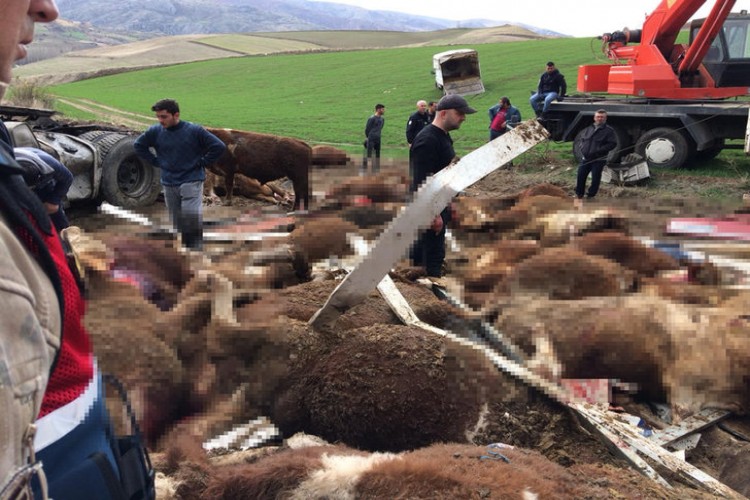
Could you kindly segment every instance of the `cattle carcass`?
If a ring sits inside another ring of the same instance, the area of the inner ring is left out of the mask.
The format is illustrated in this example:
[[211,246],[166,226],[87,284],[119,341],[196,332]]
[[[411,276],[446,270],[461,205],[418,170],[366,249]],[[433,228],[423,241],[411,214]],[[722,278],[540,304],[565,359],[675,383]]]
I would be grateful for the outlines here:
[[[236,174],[233,188],[234,194],[238,194],[246,198],[276,204],[282,204],[291,203],[291,198],[289,193],[272,183],[261,184],[258,180],[251,178],[241,174]],[[216,188],[220,186],[224,189],[225,197],[226,195],[226,178],[207,170],[204,186],[204,196],[213,198],[218,194]]]
[[567,467],[554,462],[536,451],[499,443],[483,446],[449,443],[440,443],[401,453],[370,453],[340,445],[330,445],[312,435],[294,435],[280,448],[266,448],[211,457],[197,445],[178,438],[166,454],[155,457],[155,466],[170,475],[157,475],[157,498],[286,498],[290,499],[413,498],[448,499],[459,498],[514,498],[528,500],[539,498],[630,498],[641,497],[670,499],[710,497],[679,483],[668,489],[633,471],[612,465],[578,464]]
[[257,180],[262,184],[284,177],[289,178],[292,182],[295,193],[294,209],[308,209],[310,194],[309,175],[312,162],[312,151],[309,145],[298,139],[254,132],[230,129],[206,128],[227,145],[227,149],[220,159],[208,167],[212,172],[224,176],[227,193],[226,203],[231,204],[234,185],[234,176],[238,173]]
[[312,164],[317,166],[338,165],[345,165],[349,162],[349,158],[345,151],[328,145],[317,145],[312,147]]

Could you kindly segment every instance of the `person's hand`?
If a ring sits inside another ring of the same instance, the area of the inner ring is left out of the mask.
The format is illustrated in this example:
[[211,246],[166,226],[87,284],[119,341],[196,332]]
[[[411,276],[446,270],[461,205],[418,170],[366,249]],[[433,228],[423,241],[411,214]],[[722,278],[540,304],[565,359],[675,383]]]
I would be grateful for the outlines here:
[[438,214],[433,220],[431,225],[431,229],[437,234],[439,234],[442,230],[444,225],[442,217]]
[[52,214],[57,213],[60,207],[59,205],[46,202],[44,202],[44,206],[48,214]]
[[563,95],[559,95],[561,96],[558,96],[557,100],[559,101],[557,102],[563,102],[565,96]]

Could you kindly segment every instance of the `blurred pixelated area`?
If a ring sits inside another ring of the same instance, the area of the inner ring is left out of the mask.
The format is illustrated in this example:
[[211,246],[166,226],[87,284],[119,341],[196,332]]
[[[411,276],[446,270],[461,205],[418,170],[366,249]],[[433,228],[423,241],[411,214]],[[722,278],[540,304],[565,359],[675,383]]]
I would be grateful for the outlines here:
[[[322,329],[307,323],[362,258],[352,246],[352,234],[372,244],[409,201],[406,163],[384,158],[380,175],[359,177],[352,162],[316,165],[311,172],[312,202],[307,213],[288,213],[292,187],[283,181],[264,198],[244,198],[237,192],[232,207],[207,194],[204,210],[205,249],[200,253],[183,251],[168,227],[163,202],[139,211],[153,223],[148,226],[102,213],[71,212],[72,224],[80,228],[75,245],[85,276],[89,304],[86,319],[101,369],[116,375],[127,387],[159,473],[160,498],[260,498],[271,480],[283,483],[279,493],[308,498],[329,496],[424,497],[606,497],[713,498],[715,493],[657,466],[672,489],[641,473],[582,422],[560,394],[578,394],[577,402],[600,407],[609,414],[636,415],[658,435],[714,409],[696,444],[681,449],[688,463],[747,496],[750,492],[750,422],[743,416],[750,406],[750,297],[746,247],[735,241],[703,250],[685,244],[691,238],[663,231],[676,208],[672,201],[645,211],[638,200],[605,198],[575,210],[569,190],[549,184],[522,185],[506,167],[468,189],[454,200],[443,278],[431,281],[403,255],[388,276],[418,321],[407,322],[393,307],[394,297],[377,288]],[[315,483],[314,472],[334,472],[355,466],[361,473],[358,481]],[[700,209],[681,208],[679,214],[702,216]],[[109,408],[119,421],[118,401],[113,397]]]

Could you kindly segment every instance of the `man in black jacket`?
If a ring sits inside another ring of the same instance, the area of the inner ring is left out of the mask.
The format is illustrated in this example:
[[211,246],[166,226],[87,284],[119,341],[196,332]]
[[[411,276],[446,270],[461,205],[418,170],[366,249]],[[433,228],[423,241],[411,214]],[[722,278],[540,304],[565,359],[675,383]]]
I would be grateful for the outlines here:
[[[455,152],[449,131],[458,130],[468,115],[476,112],[462,96],[455,94],[443,96],[437,105],[437,113],[433,122],[423,128],[416,138],[412,146],[413,169],[410,188],[410,192],[416,192],[427,179],[455,161]],[[414,266],[425,266],[426,276],[439,279],[442,275],[442,269],[445,256],[445,238],[446,226],[451,217],[451,209],[447,207],[434,217],[429,226],[420,236],[411,249],[411,258]]]
[[561,102],[567,91],[567,85],[564,77],[555,66],[554,62],[549,61],[546,65],[546,71],[541,76],[538,85],[536,93],[532,95],[529,102],[537,117],[544,117],[548,110],[551,102],[556,99]]
[[418,133],[427,125],[431,122],[428,115],[428,107],[427,102],[423,100],[419,100],[416,104],[418,110],[411,114],[408,120],[405,133],[409,149],[410,178],[412,174],[412,158],[411,147]]
[[585,129],[578,135],[574,147],[581,161],[578,168],[576,190],[576,206],[581,206],[587,177],[591,172],[592,180],[586,196],[590,199],[595,197],[598,191],[604,166],[606,165],[608,154],[617,146],[617,142],[614,130],[606,124],[607,113],[604,109],[600,109],[595,112],[593,124]]

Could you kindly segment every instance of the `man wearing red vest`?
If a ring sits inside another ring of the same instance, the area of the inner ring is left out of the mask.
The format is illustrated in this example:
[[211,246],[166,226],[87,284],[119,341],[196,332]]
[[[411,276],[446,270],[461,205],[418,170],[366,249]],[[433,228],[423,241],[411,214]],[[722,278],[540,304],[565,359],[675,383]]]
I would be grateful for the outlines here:
[[[101,378],[95,367],[89,336],[83,325],[84,302],[59,238],[41,201],[26,187],[22,176],[23,170],[15,160],[9,131],[0,120],[0,310],[0,395],[4,424],[0,428],[0,498],[22,498],[33,488],[35,498],[46,498],[47,492],[56,499],[97,499],[118,498],[121,493],[118,469],[110,443],[109,418],[103,403]],[[32,41],[35,22],[51,22],[59,16],[54,0],[0,0],[0,99],[10,84],[13,64],[26,56],[25,45]]]

